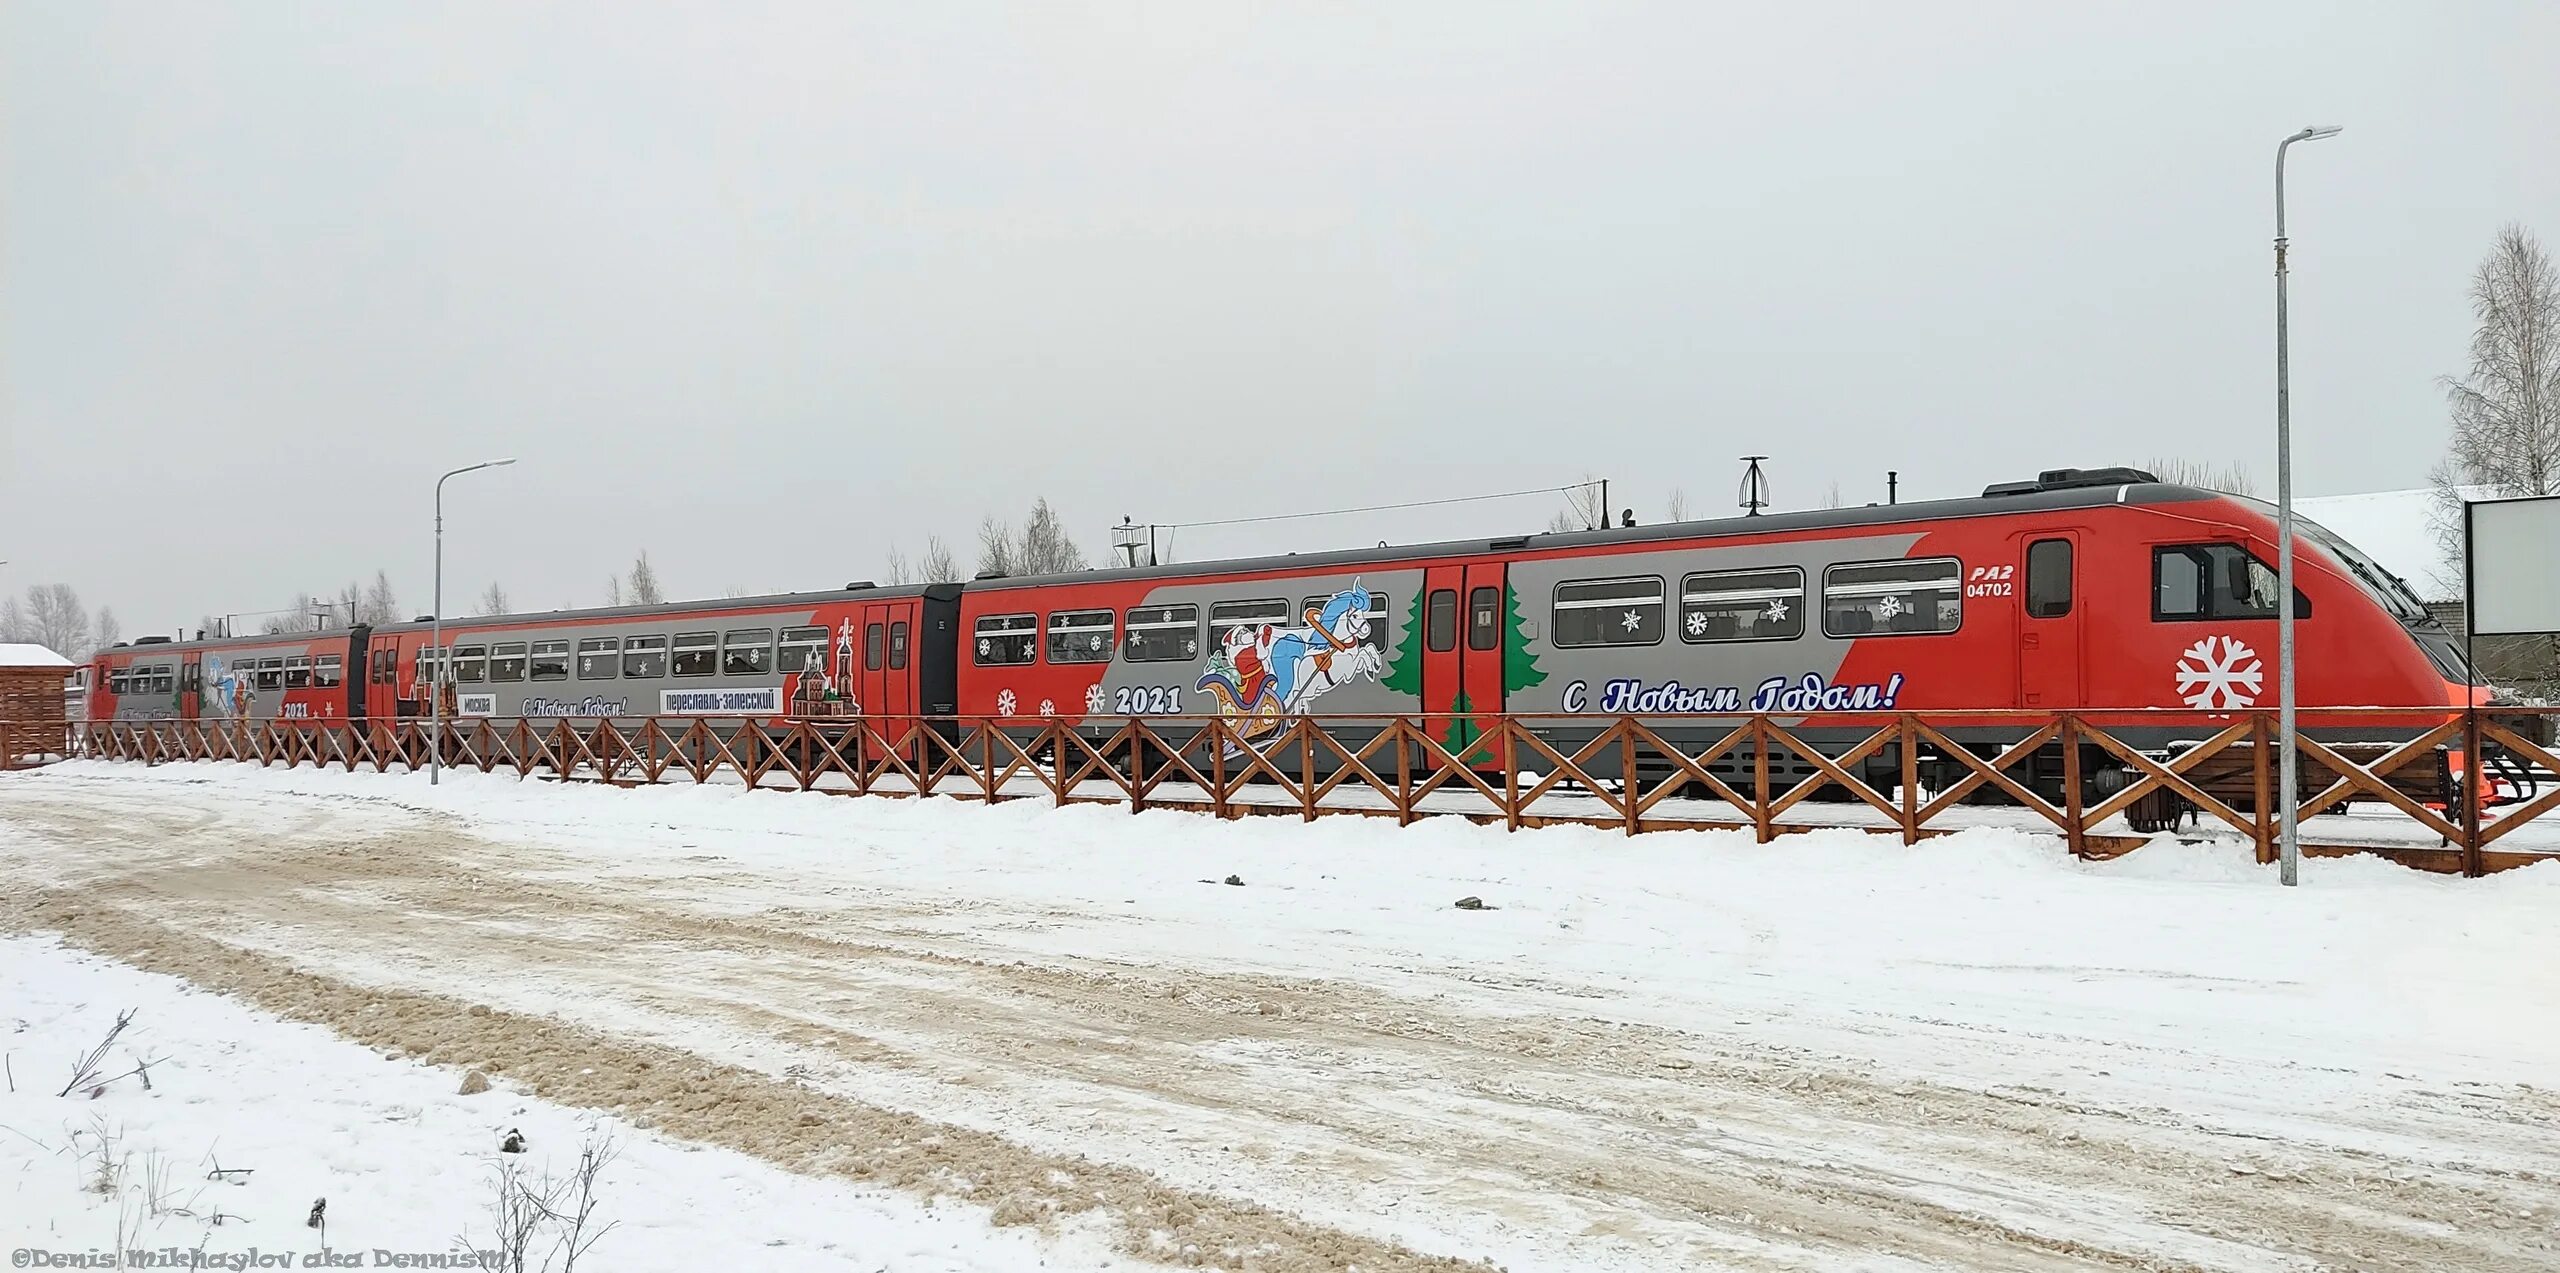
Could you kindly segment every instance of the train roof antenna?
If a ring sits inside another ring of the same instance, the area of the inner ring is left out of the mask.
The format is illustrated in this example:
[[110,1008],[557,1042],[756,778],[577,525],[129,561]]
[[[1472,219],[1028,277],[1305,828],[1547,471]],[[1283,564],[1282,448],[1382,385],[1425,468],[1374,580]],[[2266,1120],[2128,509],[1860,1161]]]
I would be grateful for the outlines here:
[[1739,488],[1739,503],[1747,516],[1759,516],[1761,508],[1769,506],[1771,493],[1769,482],[1759,463],[1770,457],[1763,455],[1741,456],[1748,466]]

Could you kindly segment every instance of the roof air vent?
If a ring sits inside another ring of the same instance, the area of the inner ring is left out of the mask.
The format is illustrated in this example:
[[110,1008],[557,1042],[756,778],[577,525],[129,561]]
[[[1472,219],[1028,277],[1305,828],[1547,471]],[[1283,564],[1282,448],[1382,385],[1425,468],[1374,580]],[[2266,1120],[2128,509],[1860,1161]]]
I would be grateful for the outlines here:
[[2148,483],[2156,483],[2159,479],[2148,471],[2127,467],[2105,467],[2089,469],[2068,468],[2042,471],[2034,481],[1998,483],[1985,487],[1982,493],[1985,499],[2060,490]]

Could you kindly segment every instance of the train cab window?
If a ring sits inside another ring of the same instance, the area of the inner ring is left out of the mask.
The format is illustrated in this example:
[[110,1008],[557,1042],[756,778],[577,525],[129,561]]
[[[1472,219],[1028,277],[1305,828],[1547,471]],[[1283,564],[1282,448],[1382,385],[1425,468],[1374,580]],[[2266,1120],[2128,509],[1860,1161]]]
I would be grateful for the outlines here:
[[1680,634],[1684,642],[1705,643],[1795,639],[1804,633],[1804,572],[1798,567],[1711,572],[1688,575],[1682,580]]
[[1659,576],[1566,582],[1557,585],[1553,605],[1552,640],[1559,647],[1657,644],[1662,638],[1666,610],[1664,584]]
[[1133,608],[1126,613],[1124,627],[1124,649],[1127,660],[1133,662],[1184,661],[1199,657],[1199,609],[1195,604]]
[[1264,624],[1287,626],[1293,625],[1289,602],[1284,597],[1214,603],[1209,610],[1208,636],[1213,648],[1226,646],[1235,632],[1241,631],[1251,636]]
[[[2162,547],[2154,549],[2153,617],[2155,621],[2267,619],[2277,617],[2278,572],[2236,544],[2210,543]],[[2307,598],[2297,588],[2294,598],[2296,618],[2307,618],[2312,611]]]
[[803,672],[823,666],[828,632],[823,625],[781,628],[779,650],[776,667],[782,673]]
[[[1369,591],[1365,616],[1367,623],[1367,635],[1362,639],[1362,643],[1384,650],[1387,646],[1387,605],[1384,593]],[[1333,596],[1308,597],[1302,604],[1302,612],[1311,610],[1320,612],[1333,601]]]
[[2067,615],[2073,606],[2073,545],[2068,539],[2048,539],[2032,542],[2027,553],[2025,608],[2027,615],[2034,618],[2055,618]]
[[305,656],[296,656],[285,659],[285,689],[308,689],[312,685],[310,657]]
[[[343,657],[336,655],[319,656],[314,662],[311,677],[313,687],[327,689],[340,687],[343,683]],[[190,665],[191,669],[198,665]]]
[[1961,626],[1961,564],[1953,557],[1836,564],[1825,568],[1823,579],[1824,632],[1829,636],[1851,638],[1885,635],[1951,634]]
[[1048,617],[1046,646],[1048,661],[1054,664],[1109,662],[1115,644],[1113,611],[1107,610],[1081,610],[1076,611],[1052,612]]
[[645,679],[658,679],[667,675],[668,659],[668,639],[664,636],[653,635],[628,637],[623,639],[622,673],[626,678]]
[[529,679],[536,682],[555,682],[569,679],[569,643],[565,640],[532,641],[530,649]]
[[774,659],[773,628],[729,630],[724,634],[721,666],[723,676],[765,676],[771,673]]
[[615,679],[619,673],[621,661],[620,653],[621,641],[616,637],[580,638],[577,643],[575,666],[577,680]]
[[1500,591],[1491,587],[1478,587],[1470,591],[1468,610],[1468,640],[1470,650],[1496,650],[1500,643]]
[[488,648],[484,645],[458,645],[451,648],[451,659],[453,667],[453,681],[462,684],[473,684],[485,682],[488,676]]
[[1431,591],[1427,600],[1426,641],[1430,651],[1443,652],[1456,648],[1456,630],[1457,594],[1452,588]]
[[715,674],[718,664],[719,635],[714,631],[674,634],[671,674],[677,677],[709,676]]
[[1033,614],[981,616],[974,624],[974,659],[976,664],[993,666],[1029,664],[1036,658],[1038,638],[1038,616]]
[[886,640],[884,624],[872,623],[867,626],[865,633],[864,670],[880,670],[884,665]]
[[258,660],[255,672],[255,686],[257,690],[272,692],[284,689],[285,675],[282,658],[278,657],[267,657]]
[[496,643],[491,647],[490,678],[492,682],[521,682],[525,678],[528,660],[527,643],[523,642]]
[[908,664],[909,624],[905,621],[897,621],[890,624],[889,667],[893,670],[903,670]]

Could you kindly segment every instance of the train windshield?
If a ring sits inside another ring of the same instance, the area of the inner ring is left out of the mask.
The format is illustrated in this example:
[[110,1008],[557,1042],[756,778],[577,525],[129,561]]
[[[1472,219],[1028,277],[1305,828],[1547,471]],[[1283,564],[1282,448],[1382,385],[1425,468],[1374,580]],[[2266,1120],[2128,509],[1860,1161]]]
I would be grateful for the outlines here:
[[[2330,530],[2296,513],[2293,521],[2299,536],[2316,544],[2343,565],[2373,598],[2403,624],[2437,626],[2438,620],[2403,579]],[[2249,500],[2273,520],[2277,517],[2276,507],[2263,501]]]

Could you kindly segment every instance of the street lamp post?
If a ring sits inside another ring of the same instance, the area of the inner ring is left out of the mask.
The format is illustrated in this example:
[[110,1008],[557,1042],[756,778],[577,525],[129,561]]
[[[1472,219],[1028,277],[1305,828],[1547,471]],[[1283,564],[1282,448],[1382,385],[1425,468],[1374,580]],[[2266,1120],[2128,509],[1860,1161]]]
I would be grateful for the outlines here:
[[440,784],[444,689],[451,675],[451,660],[443,655],[441,638],[442,538],[443,522],[441,504],[443,484],[452,477],[482,469],[511,465],[516,461],[511,457],[457,468],[441,475],[435,487],[433,611],[431,617],[431,649],[437,651],[433,677],[429,685],[431,708],[431,786]]
[[2280,767],[2280,880],[2285,887],[2297,885],[2299,869],[2295,627],[2294,548],[2289,402],[2289,358],[2286,291],[2287,261],[2283,168],[2290,145],[2335,136],[2342,130],[2336,126],[2310,126],[2286,137],[2279,145],[2275,173],[2276,229],[2274,248],[2276,265],[2278,554]]

